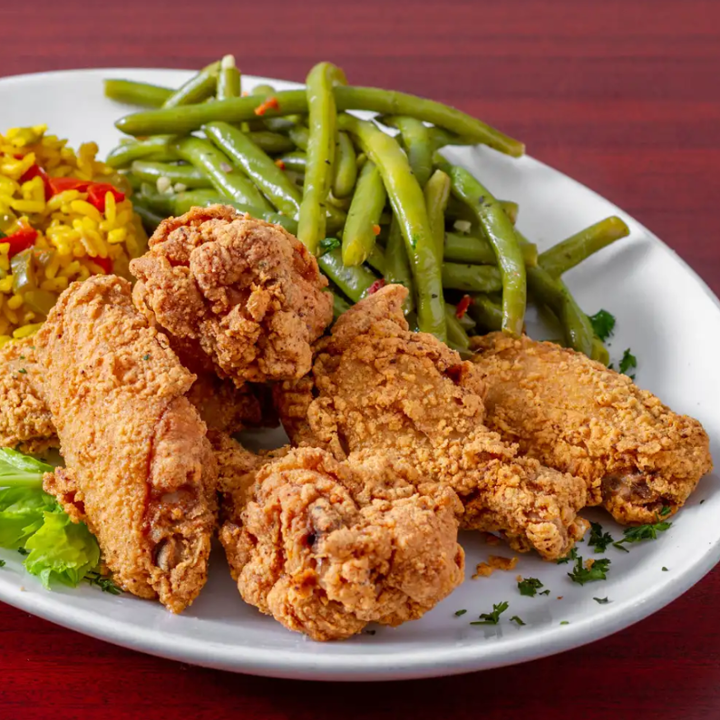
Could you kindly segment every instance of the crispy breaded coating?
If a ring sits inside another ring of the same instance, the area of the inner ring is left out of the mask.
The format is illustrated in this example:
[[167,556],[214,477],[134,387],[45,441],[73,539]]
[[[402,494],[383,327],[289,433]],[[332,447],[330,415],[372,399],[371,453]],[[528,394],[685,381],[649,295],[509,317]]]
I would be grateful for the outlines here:
[[651,393],[638,388],[629,377],[615,372],[581,354],[548,342],[536,342],[527,337],[512,339],[498,332],[475,340],[476,357],[474,361],[486,384],[487,424],[502,435],[506,441],[518,443],[522,451],[551,467],[582,477],[588,483],[588,505],[603,505],[618,522],[626,524],[653,523],[663,506],[675,512],[683,505],[701,477],[712,469],[708,437],[699,422],[689,417],[675,414]]
[[179,613],[193,601],[206,581],[211,536],[216,523],[216,465],[204,424],[186,396],[195,377],[182,367],[166,341],[132,306],[130,283],[115,276],[101,276],[71,285],[61,296],[35,340],[45,394],[60,441],[66,469],[45,478],[45,490],[54,494],[74,520],[84,520],[97,538],[105,561],[120,586],[143,598],[158,598],[168,609]]
[[409,332],[401,308],[407,291],[399,286],[387,286],[344,313],[333,326],[332,335],[318,341],[312,374],[296,383],[286,382],[275,388],[276,401],[282,422],[294,443],[327,448],[338,460],[357,450],[399,452],[425,479],[452,487],[466,506],[462,526],[490,532],[501,531],[514,549],[525,551],[534,548],[547,560],[562,557],[585,531],[587,523],[575,515],[586,503],[586,490],[582,480],[542,466],[536,460],[519,456],[516,447],[508,444],[484,426],[484,384],[476,368],[431,335]]
[[0,446],[16,448],[23,452],[33,454],[44,454],[47,450],[60,446],[50,413],[43,397],[39,371],[37,365],[34,338],[27,338],[8,342],[0,348]]
[[134,294],[136,304],[144,312],[152,315],[161,328],[172,336],[180,356],[189,355],[200,361],[203,355],[208,358],[220,376],[233,379],[236,384],[298,378],[309,372],[312,357],[311,344],[332,321],[332,296],[324,291],[328,281],[320,274],[316,260],[299,241],[281,227],[251,218],[228,206],[217,205],[207,208],[194,208],[185,215],[163,221],[150,240],[150,250],[144,257],[131,261],[131,271],[138,279]]
[[[462,508],[454,492],[436,485],[416,487],[418,476],[405,462],[377,454],[352,456],[343,464],[321,449],[302,448],[289,451],[284,457],[260,464],[244,510],[234,503],[219,534],[243,599],[288,627],[321,641],[346,638],[361,631],[369,621],[395,626],[422,616],[463,581],[464,554],[457,542],[457,515]],[[238,484],[246,487],[246,478]]]

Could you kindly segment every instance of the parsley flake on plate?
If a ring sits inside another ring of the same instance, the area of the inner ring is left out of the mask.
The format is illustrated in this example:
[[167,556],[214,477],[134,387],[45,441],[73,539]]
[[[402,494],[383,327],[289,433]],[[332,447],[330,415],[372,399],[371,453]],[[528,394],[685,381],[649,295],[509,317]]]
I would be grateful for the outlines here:
[[117,586],[113,579],[111,577],[102,575],[96,571],[91,571],[86,574],[84,579],[91,585],[97,586],[104,592],[114,595],[118,595],[122,593],[121,588]]
[[518,615],[511,617],[509,621],[514,622],[519,626],[525,626],[526,624]]
[[483,613],[479,615],[479,620],[469,623],[472,625],[496,625],[499,623],[500,615],[507,610],[510,602],[504,601],[497,604],[493,604],[493,611],[490,613]]
[[648,540],[654,540],[658,538],[658,533],[667,531],[672,526],[672,522],[666,521],[659,521],[653,524],[647,524],[625,529],[623,538],[612,544],[616,547],[624,550],[622,543],[639,543]]
[[591,531],[587,546],[594,547],[596,553],[604,553],[608,546],[614,543],[613,537],[607,532],[603,533],[603,528],[599,523],[591,522]]
[[458,617],[463,615],[467,613],[467,611],[466,609],[462,609],[457,611],[454,613],[454,616]]
[[582,557],[578,557],[573,572],[567,574],[572,581],[582,585],[588,582],[601,580],[605,580],[607,576],[606,574],[612,561],[604,558],[594,561],[591,560],[584,564]]
[[556,563],[559,564],[565,564],[569,562],[577,559],[577,548],[573,547],[569,554],[566,556],[557,560]]
[[520,594],[529,597],[536,597],[538,590],[544,587],[543,583],[538,578],[526,578],[519,581],[517,584]]
[[602,598],[594,597],[593,599],[599,604],[608,604],[611,602],[608,597]]
[[629,348],[624,351],[623,356],[619,364],[619,372],[627,375],[632,379],[634,379],[634,375],[631,375],[626,371],[637,368],[637,361],[636,357],[632,354]]
[[6,564],[6,562],[5,561],[0,559],[0,568],[4,567]]
[[594,332],[597,337],[602,341],[606,340],[612,335],[616,322],[616,318],[606,310],[602,309],[594,315],[588,316]]
[[570,624],[569,621],[562,621],[561,620],[560,625],[568,625]]

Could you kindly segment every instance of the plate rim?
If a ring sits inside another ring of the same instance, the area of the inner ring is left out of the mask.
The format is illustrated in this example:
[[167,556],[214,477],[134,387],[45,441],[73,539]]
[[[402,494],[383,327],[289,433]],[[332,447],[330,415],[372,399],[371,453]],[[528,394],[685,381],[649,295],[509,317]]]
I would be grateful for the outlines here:
[[[417,648],[390,653],[365,649],[362,655],[328,653],[322,654],[303,654],[295,649],[230,646],[203,640],[178,639],[171,633],[115,620],[97,611],[72,612],[72,604],[57,601],[51,593],[27,593],[0,578],[0,601],[69,629],[130,649],[194,665],[257,675],[308,680],[373,681],[436,677],[478,671],[531,661],[583,646],[627,628],[670,604],[707,575],[720,560],[720,539],[710,546],[667,588],[654,591],[650,588],[635,598],[629,608],[610,610],[600,618],[590,617],[561,629],[548,627],[546,631],[534,635],[529,646],[527,640],[507,641],[499,653],[481,642],[460,646],[428,649]],[[685,270],[720,312],[720,301],[707,284],[687,262],[648,228],[612,202],[574,178],[526,154],[526,161],[546,168],[611,207],[614,212],[631,219],[653,244],[667,253]],[[13,84],[56,77],[77,77],[107,74],[183,73],[194,72],[177,68],[125,67],[93,67],[19,74],[0,78],[0,87]],[[297,82],[246,74],[248,80],[302,84]]]

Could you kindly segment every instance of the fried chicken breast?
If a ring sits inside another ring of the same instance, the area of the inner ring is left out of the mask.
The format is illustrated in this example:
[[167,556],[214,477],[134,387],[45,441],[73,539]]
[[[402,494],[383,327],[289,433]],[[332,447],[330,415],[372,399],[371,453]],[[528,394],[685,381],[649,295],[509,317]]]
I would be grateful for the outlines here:
[[518,444],[522,451],[550,467],[582,477],[588,485],[588,505],[603,505],[618,522],[626,524],[654,523],[663,506],[675,512],[683,505],[701,477],[712,469],[708,437],[698,421],[673,412],[651,393],[638,388],[629,377],[615,372],[581,354],[548,342],[537,342],[526,337],[511,339],[498,332],[474,340],[475,366],[481,373],[486,386],[487,424],[502,435],[506,441]]
[[131,262],[131,271],[138,279],[134,294],[138,309],[151,316],[170,336],[172,344],[185,364],[190,365],[185,356],[210,364],[221,377],[230,378],[237,384],[298,378],[309,372],[312,357],[311,344],[332,321],[332,296],[324,291],[328,282],[320,273],[315,259],[300,242],[281,227],[251,218],[228,206],[217,205],[207,208],[194,208],[185,215],[163,221],[150,240],[150,250],[146,255]]
[[182,367],[163,334],[158,333],[132,305],[130,283],[116,276],[101,276],[71,285],[60,297],[34,341],[43,375],[43,387],[67,467],[45,477],[45,489],[56,497],[74,521],[84,520],[97,538],[106,564],[121,587],[143,598],[157,598],[173,612],[180,612],[196,598],[206,580],[211,537],[216,521],[216,464],[203,421],[186,397],[195,377]]
[[[224,460],[223,503],[227,518],[219,534],[242,598],[287,627],[321,641],[346,638],[361,631],[369,621],[395,626],[422,616],[463,581],[464,552],[457,542],[457,514],[463,509],[452,490],[434,485],[417,486],[418,476],[410,466],[398,459],[376,453],[354,455],[342,464],[322,449],[305,448],[291,450],[277,460],[254,460],[239,449],[233,462],[226,453]],[[234,485],[230,467],[236,468]]]
[[41,373],[37,366],[34,337],[8,342],[0,348],[0,446],[16,448],[23,452],[33,454],[44,454],[47,450],[60,446],[51,416],[43,395],[40,381]]
[[281,420],[294,443],[325,448],[340,460],[357,451],[397,452],[427,480],[446,485],[456,491],[465,506],[462,527],[492,532],[501,531],[516,550],[536,549],[547,560],[564,556],[586,529],[587,523],[575,515],[586,504],[586,487],[581,479],[542,466],[537,460],[520,456],[516,446],[504,443],[498,434],[487,429],[484,424],[484,384],[477,368],[429,334],[410,332],[401,310],[407,291],[398,285],[385,287],[344,313],[333,326],[332,334],[316,343],[316,357],[311,374],[298,382],[286,382],[276,386],[275,395]]

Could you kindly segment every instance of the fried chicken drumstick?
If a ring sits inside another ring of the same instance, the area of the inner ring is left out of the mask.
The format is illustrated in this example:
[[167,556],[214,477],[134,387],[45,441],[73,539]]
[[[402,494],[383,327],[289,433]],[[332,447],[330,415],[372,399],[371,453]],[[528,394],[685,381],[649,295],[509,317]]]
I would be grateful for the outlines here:
[[332,320],[332,296],[324,291],[328,281],[320,274],[316,260],[303,245],[281,227],[251,218],[228,206],[217,205],[207,208],[194,208],[184,216],[163,220],[150,240],[150,250],[146,255],[131,262],[130,270],[138,279],[134,293],[136,305],[168,334],[172,345],[185,365],[194,369],[193,363],[201,363],[237,384],[299,378],[309,371],[311,364],[311,344]]
[[179,612],[192,602],[206,581],[211,536],[216,523],[216,465],[204,424],[186,396],[195,377],[182,367],[167,342],[132,305],[130,283],[114,276],[104,276],[73,284],[63,293],[35,339],[46,397],[67,467],[45,477],[45,489],[55,496],[74,521],[85,521],[98,540],[105,562],[120,586],[142,598],[158,598],[170,611]]
[[416,486],[419,477],[405,462],[378,453],[353,455],[345,462],[338,462],[325,450],[310,448],[293,449],[276,459],[260,459],[236,446],[235,459],[225,440],[220,453],[220,486],[223,491],[223,509],[227,518],[219,534],[242,598],[287,627],[321,641],[346,638],[360,632],[370,621],[393,626],[421,617],[463,581],[464,552],[457,543],[458,515],[462,508],[453,490],[435,485]]
[[398,452],[427,480],[454,488],[464,505],[463,528],[502,532],[515,550],[535,549],[548,560],[563,557],[584,533],[588,523],[575,515],[587,502],[583,480],[542,466],[537,460],[518,456],[517,447],[503,442],[498,434],[484,427],[484,384],[476,367],[429,334],[409,332],[401,307],[407,292],[402,286],[390,285],[365,299],[343,314],[334,325],[331,335],[316,344],[316,357],[311,375],[298,382],[285,382],[275,388],[276,403],[283,424],[294,443],[325,448],[340,460],[356,450]]
[[473,341],[477,354],[474,361],[486,384],[487,424],[509,442],[518,443],[522,451],[550,467],[582,477],[588,483],[588,505],[603,505],[618,522],[626,524],[654,523],[663,506],[675,512],[683,505],[701,477],[712,469],[708,437],[699,422],[689,417],[675,414],[651,393],[637,388],[631,380],[578,353],[547,342],[537,342],[525,337],[515,340],[497,332]]

